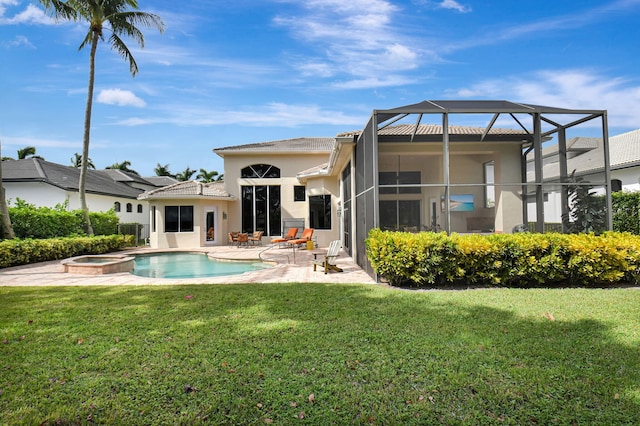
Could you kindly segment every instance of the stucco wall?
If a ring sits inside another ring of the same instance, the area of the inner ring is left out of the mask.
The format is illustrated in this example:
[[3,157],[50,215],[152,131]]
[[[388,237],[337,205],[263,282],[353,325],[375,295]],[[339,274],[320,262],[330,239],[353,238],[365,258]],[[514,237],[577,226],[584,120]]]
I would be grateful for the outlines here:
[[[219,201],[203,199],[174,199],[172,200],[150,200],[150,214],[155,213],[155,231],[151,225],[150,244],[152,248],[194,248],[206,246],[227,245],[228,221],[229,214],[226,201]],[[165,206],[194,206],[194,230],[189,232],[164,232]],[[215,222],[214,231],[215,237],[213,241],[207,241],[207,231],[205,217],[208,211],[213,213]]]
[[[309,214],[308,195],[331,195],[332,207],[331,229],[313,231],[319,245],[326,248],[331,240],[339,239],[339,221],[336,214],[336,207],[339,200],[339,181],[336,177],[329,178],[325,177],[309,179],[306,184],[306,195],[307,199],[303,202],[294,202],[294,186],[304,185],[296,178],[298,173],[318,166],[328,161],[329,154],[316,154],[312,153],[300,154],[284,154],[272,155],[225,155],[224,161],[225,189],[239,200],[229,204],[229,212],[228,229],[234,231],[241,231],[242,221],[241,186],[248,185],[281,185],[281,209],[282,219],[293,218],[304,218],[306,227],[309,223]],[[246,179],[240,178],[242,169],[253,164],[267,164],[280,168],[281,178],[277,179]],[[270,240],[271,236],[265,240]]]

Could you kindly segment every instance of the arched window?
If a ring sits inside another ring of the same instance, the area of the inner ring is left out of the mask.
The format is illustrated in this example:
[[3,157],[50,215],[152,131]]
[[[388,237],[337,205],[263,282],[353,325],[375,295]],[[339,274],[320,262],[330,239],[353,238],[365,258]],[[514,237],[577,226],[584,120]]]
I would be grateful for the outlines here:
[[250,166],[246,167],[241,170],[241,178],[280,178],[280,169],[274,166],[266,164],[255,164]]
[[120,212],[121,210],[121,206],[120,202],[115,202],[113,207],[115,212]]
[[143,213],[143,208],[142,204],[138,204],[137,207],[137,212],[139,213]]
[[130,213],[131,211],[132,213],[132,205],[131,203],[127,203],[126,207],[126,211]]

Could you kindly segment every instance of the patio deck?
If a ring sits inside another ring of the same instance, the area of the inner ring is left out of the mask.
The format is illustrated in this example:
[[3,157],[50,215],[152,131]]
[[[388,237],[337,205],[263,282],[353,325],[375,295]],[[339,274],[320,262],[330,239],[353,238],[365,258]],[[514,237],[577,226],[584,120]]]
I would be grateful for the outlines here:
[[126,251],[118,254],[137,253],[141,254],[159,252],[185,251],[210,253],[213,258],[240,260],[259,260],[262,252],[262,260],[278,262],[276,266],[263,270],[221,277],[176,279],[139,277],[128,273],[118,273],[102,275],[82,275],[65,273],[60,260],[0,269],[0,286],[72,286],[95,285],[153,285],[263,283],[376,283],[355,262],[342,251],[336,263],[344,272],[332,272],[325,274],[320,269],[314,273],[312,262],[314,251],[264,246],[249,247],[221,246],[222,247],[198,248],[190,250],[156,250],[145,248]]

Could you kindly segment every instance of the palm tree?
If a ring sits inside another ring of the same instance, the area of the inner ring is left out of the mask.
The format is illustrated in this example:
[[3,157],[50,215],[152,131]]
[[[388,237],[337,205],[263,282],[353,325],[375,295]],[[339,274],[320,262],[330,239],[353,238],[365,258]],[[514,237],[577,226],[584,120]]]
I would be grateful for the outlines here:
[[120,170],[134,174],[139,176],[138,172],[128,167],[131,165],[131,161],[126,160],[121,163],[115,163],[110,166],[106,167],[106,169],[113,169]]
[[[2,184],[2,161],[0,161],[0,209],[2,237],[4,239],[11,239],[15,238],[14,232],[9,215],[8,206],[7,206],[4,188]],[[1,141],[0,143],[0,151],[1,149]]]
[[98,42],[104,39],[105,30],[111,33],[108,40],[109,45],[113,49],[129,63],[131,75],[135,76],[138,71],[138,66],[130,51],[120,36],[128,36],[135,40],[142,49],[144,45],[144,37],[137,25],[149,28],[155,27],[163,34],[165,26],[161,18],[157,15],[139,11],[137,0],[38,0],[55,19],[86,22],[90,25],[87,33],[78,50],[90,44],[88,91],[84,122],[83,147],[79,187],[79,193],[81,208],[83,212],[87,235],[93,235],[86,198],[86,177],[88,166],[91,119],[95,77],[95,60]]
[[209,182],[213,182],[219,179],[215,179],[220,175],[217,171],[208,171],[205,169],[201,168],[199,174],[195,177],[198,179],[202,182],[208,183]]
[[[76,168],[80,168],[81,167],[82,157],[79,153],[74,153],[74,157],[71,158],[71,162],[72,166]],[[95,170],[95,166],[91,159],[89,158],[87,162],[87,167]]]
[[32,146],[27,146],[25,147],[17,150],[17,156],[18,160],[20,160],[28,158],[33,158],[44,159],[36,154],[36,148]]
[[177,174],[176,174],[175,178],[180,181],[186,181],[190,180],[194,173],[196,173],[196,170],[192,170],[188,165],[184,171]]
[[169,168],[169,164],[162,165],[159,163],[156,164],[158,165],[154,168],[154,172],[156,173],[156,176],[165,176],[174,177],[174,175],[170,172]]

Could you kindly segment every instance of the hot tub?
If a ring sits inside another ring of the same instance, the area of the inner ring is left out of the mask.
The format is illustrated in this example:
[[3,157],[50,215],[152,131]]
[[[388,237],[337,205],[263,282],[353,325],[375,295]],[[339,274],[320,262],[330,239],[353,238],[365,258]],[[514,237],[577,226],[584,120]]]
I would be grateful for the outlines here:
[[134,267],[134,257],[126,255],[85,255],[64,260],[61,262],[66,273],[76,274],[97,275],[117,273],[125,272],[130,273]]

